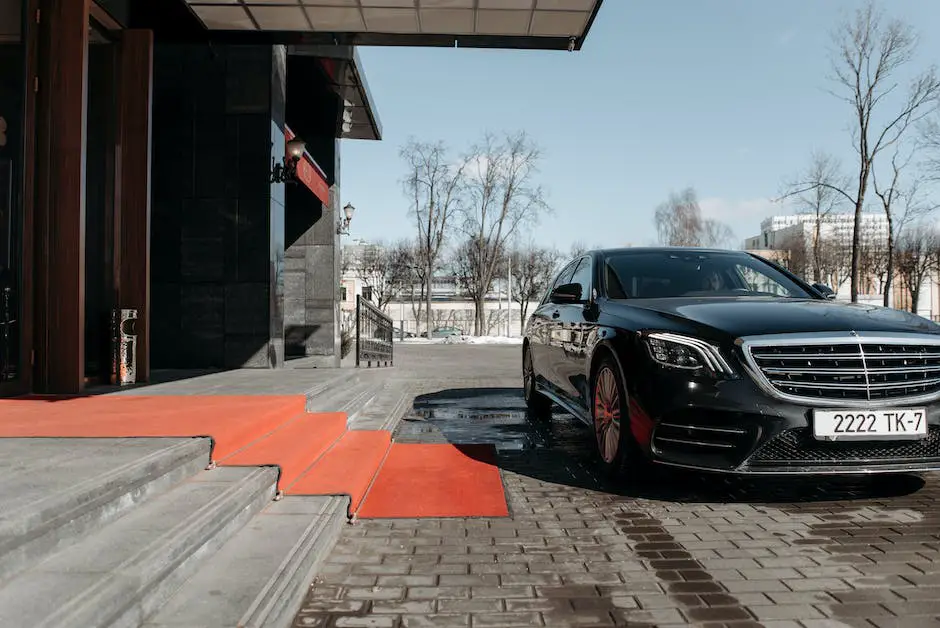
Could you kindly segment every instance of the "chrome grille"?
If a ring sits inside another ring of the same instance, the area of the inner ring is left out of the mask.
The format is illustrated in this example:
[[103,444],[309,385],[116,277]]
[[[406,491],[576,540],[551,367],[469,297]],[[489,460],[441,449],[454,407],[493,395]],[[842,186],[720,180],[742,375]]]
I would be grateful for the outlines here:
[[898,400],[927,397],[940,394],[940,341],[893,337],[887,338],[868,338],[861,336],[849,340],[840,338],[824,339],[815,338],[802,344],[797,339],[784,343],[779,341],[763,344],[758,339],[744,344],[747,357],[774,391],[790,398],[811,401],[839,401],[854,402]]

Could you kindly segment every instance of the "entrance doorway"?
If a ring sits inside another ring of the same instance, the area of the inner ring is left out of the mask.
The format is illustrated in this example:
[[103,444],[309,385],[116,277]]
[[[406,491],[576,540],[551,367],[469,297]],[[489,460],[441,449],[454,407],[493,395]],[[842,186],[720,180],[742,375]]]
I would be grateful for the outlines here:
[[92,18],[89,25],[88,72],[86,115],[85,255],[85,380],[87,384],[100,384],[109,382],[111,370],[111,314],[115,300],[114,260],[115,242],[115,153],[117,118],[116,80],[118,56],[118,45],[109,32]]
[[0,396],[20,392],[23,375],[22,352],[22,325],[23,247],[22,236],[23,214],[24,141],[26,81],[26,50],[23,24],[24,0],[0,0]]

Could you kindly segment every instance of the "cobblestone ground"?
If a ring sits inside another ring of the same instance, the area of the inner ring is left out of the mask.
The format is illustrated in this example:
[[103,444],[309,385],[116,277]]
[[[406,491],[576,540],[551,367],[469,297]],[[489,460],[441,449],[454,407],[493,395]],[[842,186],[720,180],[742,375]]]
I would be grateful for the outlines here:
[[295,623],[295,627],[552,626],[717,626],[782,628],[924,626],[940,626],[940,510],[937,479],[902,476],[883,481],[726,480],[684,474],[653,474],[636,487],[615,486],[599,476],[593,462],[591,435],[563,413],[541,424],[528,420],[514,379],[502,388],[447,388],[447,384],[428,380],[426,388],[439,390],[416,398],[414,413],[403,422],[394,437],[400,442],[490,442],[496,446],[512,515],[506,519],[366,520],[347,528],[315,582]]

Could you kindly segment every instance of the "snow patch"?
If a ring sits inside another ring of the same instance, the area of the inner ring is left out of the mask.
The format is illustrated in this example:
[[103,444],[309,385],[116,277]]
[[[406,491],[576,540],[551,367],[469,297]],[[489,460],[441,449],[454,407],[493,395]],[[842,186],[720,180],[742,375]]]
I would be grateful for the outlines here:
[[396,342],[407,344],[463,344],[486,345],[521,345],[524,339],[520,337],[494,336],[472,336],[464,335],[462,336],[450,336],[442,338],[408,338],[401,340],[396,339]]

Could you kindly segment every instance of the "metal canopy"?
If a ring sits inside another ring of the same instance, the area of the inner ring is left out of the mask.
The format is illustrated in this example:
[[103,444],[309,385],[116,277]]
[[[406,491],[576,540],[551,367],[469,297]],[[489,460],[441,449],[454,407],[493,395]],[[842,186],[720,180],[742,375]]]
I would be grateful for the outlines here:
[[289,56],[311,57],[321,62],[328,78],[342,103],[342,114],[336,128],[336,137],[342,139],[382,140],[382,127],[364,74],[361,68],[361,60],[354,46],[289,46],[287,51]]
[[603,0],[184,0],[208,30],[267,33],[334,35],[337,43],[364,45],[412,45],[564,49],[580,49]]

